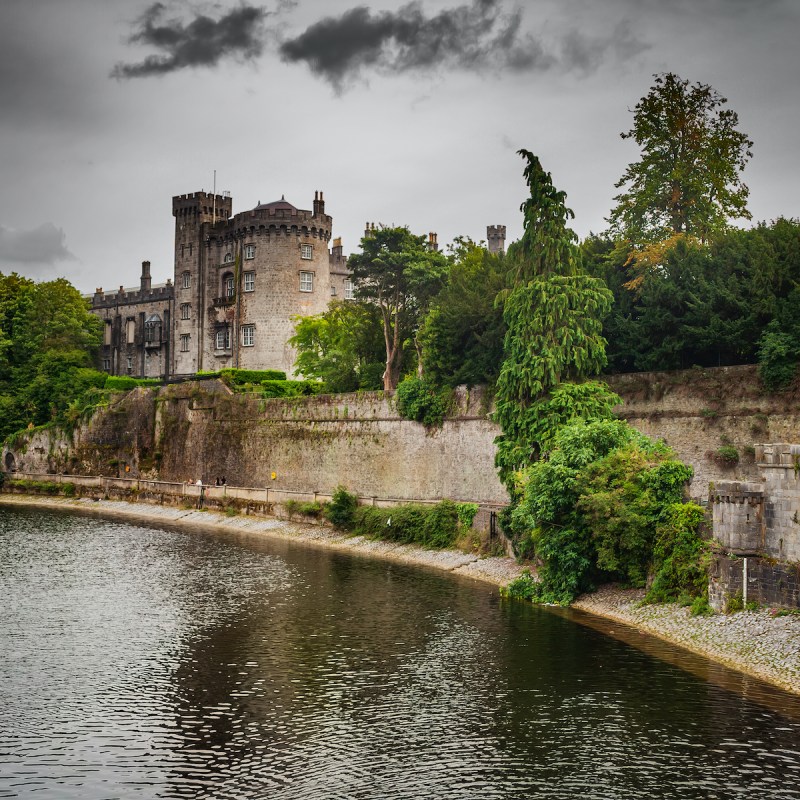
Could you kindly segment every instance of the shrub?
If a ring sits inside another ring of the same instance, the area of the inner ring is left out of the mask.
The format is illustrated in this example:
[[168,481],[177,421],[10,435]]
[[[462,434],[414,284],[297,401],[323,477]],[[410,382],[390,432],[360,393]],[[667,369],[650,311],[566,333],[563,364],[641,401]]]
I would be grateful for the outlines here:
[[758,357],[759,369],[759,375],[765,387],[770,391],[779,391],[788,387],[797,373],[800,360],[800,348],[795,337],[788,332],[780,329],[779,323],[774,319],[766,328],[759,341]]
[[441,426],[448,409],[450,395],[449,390],[438,389],[433,383],[426,379],[412,377],[405,379],[398,385],[396,393],[396,401],[398,413],[404,418],[420,422],[428,427]]
[[456,508],[460,527],[464,530],[468,530],[472,527],[474,519],[479,509],[478,503],[457,503]]
[[441,549],[452,546],[459,531],[459,516],[457,504],[450,500],[444,500],[431,508],[427,509],[421,535],[416,541],[426,547]]
[[119,391],[127,391],[139,387],[149,387],[160,386],[162,382],[158,379],[134,378],[130,376],[115,376],[109,375],[106,379],[104,388],[108,390]]
[[690,613],[693,616],[710,616],[714,613],[709,603],[707,596],[702,595],[697,597],[696,597],[691,606]]
[[714,461],[723,466],[735,466],[739,461],[739,453],[735,446],[729,445],[723,445],[718,449],[714,455]]
[[676,600],[686,605],[685,598],[693,603],[696,597],[707,596],[709,552],[708,546],[701,536],[701,527],[705,518],[705,510],[694,503],[675,503],[668,507],[663,520],[656,528],[656,538],[653,553],[653,563],[654,577],[646,597],[646,602],[667,602]]
[[453,545],[460,529],[457,504],[449,500],[444,500],[435,505],[407,504],[386,508],[370,506],[359,506],[353,513],[353,531],[360,535],[406,543],[413,543],[432,548],[445,548]]
[[218,375],[225,383],[232,387],[238,387],[247,384],[260,384],[264,381],[285,381],[287,377],[285,372],[278,370],[259,370],[237,369],[223,369],[219,371]]
[[358,507],[358,499],[356,495],[348,492],[343,486],[339,486],[334,493],[330,502],[326,505],[325,512],[326,518],[336,527],[345,530],[351,530],[354,524],[354,518],[355,512]]
[[305,381],[277,379],[261,381],[262,391],[265,397],[289,397],[310,396],[318,393],[323,389],[323,385],[315,381]]
[[740,591],[732,595],[728,596],[725,608],[726,613],[736,613],[744,610],[743,593]]
[[299,501],[290,499],[283,503],[284,509],[290,517],[296,514],[313,518],[319,518],[324,510],[324,504],[316,501]]
[[515,579],[505,586],[500,588],[500,592],[501,596],[508,598],[534,601],[539,591],[539,586],[527,568]]

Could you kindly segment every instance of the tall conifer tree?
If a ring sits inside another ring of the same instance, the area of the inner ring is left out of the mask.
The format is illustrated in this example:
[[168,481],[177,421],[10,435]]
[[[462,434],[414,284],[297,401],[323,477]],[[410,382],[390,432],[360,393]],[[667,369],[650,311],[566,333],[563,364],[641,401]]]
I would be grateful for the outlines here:
[[616,397],[600,384],[569,385],[599,372],[606,363],[601,321],[611,307],[612,295],[601,279],[586,275],[579,267],[575,233],[566,224],[575,215],[565,206],[566,194],[556,189],[535,155],[522,149],[518,152],[527,162],[524,173],[531,195],[520,205],[524,216],[524,232],[521,240],[510,247],[509,258],[515,273],[514,284],[504,303],[504,316],[507,328],[504,344],[504,361],[497,384],[495,419],[504,431],[497,441],[497,463],[501,478],[513,493],[514,472],[532,462],[549,444],[558,426],[580,416],[609,416]]

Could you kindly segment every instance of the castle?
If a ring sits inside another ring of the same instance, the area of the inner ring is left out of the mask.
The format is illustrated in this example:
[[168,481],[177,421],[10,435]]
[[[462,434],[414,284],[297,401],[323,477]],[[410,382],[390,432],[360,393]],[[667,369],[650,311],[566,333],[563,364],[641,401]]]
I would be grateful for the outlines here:
[[[325,211],[323,192],[315,192],[312,210],[300,210],[283,198],[233,215],[231,195],[199,192],[172,197],[172,210],[175,222],[173,279],[161,285],[152,286],[149,261],[143,261],[139,287],[108,293],[99,288],[91,298],[91,311],[105,322],[100,356],[102,369],[110,374],[157,378],[181,377],[224,368],[275,369],[292,375],[296,353],[287,342],[294,333],[294,317],[320,314],[326,310],[331,298],[353,299],[353,286],[340,239],[335,239],[329,251],[333,219]],[[505,225],[486,228],[490,252],[504,250]],[[430,234],[429,246],[438,247],[435,234]]]

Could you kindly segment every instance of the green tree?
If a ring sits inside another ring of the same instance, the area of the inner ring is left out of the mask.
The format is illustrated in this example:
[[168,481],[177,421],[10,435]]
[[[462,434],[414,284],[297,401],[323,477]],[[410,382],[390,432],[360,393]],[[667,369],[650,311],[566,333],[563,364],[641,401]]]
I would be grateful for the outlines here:
[[633,139],[642,151],[640,160],[630,164],[616,186],[625,190],[615,198],[616,204],[609,219],[613,231],[637,246],[664,240],[676,234],[687,234],[705,241],[726,228],[729,218],[750,218],[746,203],[749,191],[739,176],[751,156],[752,141],[738,130],[738,115],[726,106],[727,100],[709,85],[699,83],[691,84],[673,73],[656,74],[650,92],[635,105],[633,128],[620,136],[624,139]]
[[502,254],[490,253],[483,247],[468,239],[458,238],[453,245],[453,261],[446,283],[434,300],[421,328],[419,338],[421,342],[427,376],[437,384],[449,386],[495,383],[502,361],[502,352],[505,329],[501,304],[496,302],[498,294],[506,287],[506,265]]
[[356,297],[375,303],[381,313],[385,352],[384,391],[394,391],[400,378],[404,345],[410,341],[420,350],[416,335],[422,316],[443,284],[448,270],[448,261],[442,253],[429,249],[424,236],[413,235],[406,227],[381,227],[373,230],[361,240],[361,252],[351,255],[348,261],[356,287]]
[[3,412],[0,421],[0,435],[4,436],[30,423],[41,424],[61,418],[75,399],[90,388],[103,386],[106,376],[91,368],[101,340],[101,321],[89,311],[87,300],[64,278],[37,284],[13,274],[0,277],[0,408]]
[[553,392],[563,383],[579,381],[598,372],[605,364],[605,341],[602,335],[602,320],[609,310],[613,298],[601,279],[586,274],[579,267],[574,233],[565,224],[573,214],[565,205],[565,194],[555,189],[550,174],[543,170],[537,156],[522,149],[519,154],[528,162],[524,173],[531,195],[521,206],[524,216],[524,232],[521,240],[509,249],[509,259],[514,269],[514,284],[504,301],[504,318],[507,328],[504,344],[504,358],[497,384],[495,419],[503,430],[497,441],[497,463],[501,478],[513,490],[513,473],[534,460],[551,432],[543,431],[547,418],[565,420],[577,415],[610,409],[611,393],[596,385],[563,395],[569,402],[563,413],[555,413]]
[[351,392],[360,389],[372,390],[381,388],[384,356],[383,331],[379,309],[370,302],[349,301],[332,301],[328,309],[320,315],[296,318],[294,335],[288,342],[298,350],[295,375],[322,380],[330,392]]

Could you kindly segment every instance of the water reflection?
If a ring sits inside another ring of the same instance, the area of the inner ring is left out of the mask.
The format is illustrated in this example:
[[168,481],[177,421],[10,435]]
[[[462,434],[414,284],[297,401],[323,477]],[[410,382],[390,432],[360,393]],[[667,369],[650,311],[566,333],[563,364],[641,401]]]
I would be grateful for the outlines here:
[[0,663],[0,797],[363,798],[800,797],[800,727],[797,722],[566,617],[520,604],[502,604],[490,588],[445,576],[242,535],[223,537],[149,528],[80,517],[2,511],[0,518],[0,582],[6,602],[0,623],[5,656]]

